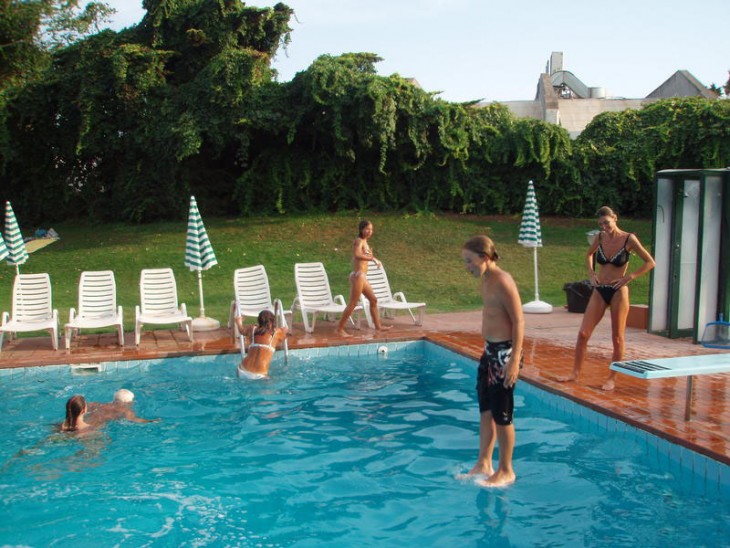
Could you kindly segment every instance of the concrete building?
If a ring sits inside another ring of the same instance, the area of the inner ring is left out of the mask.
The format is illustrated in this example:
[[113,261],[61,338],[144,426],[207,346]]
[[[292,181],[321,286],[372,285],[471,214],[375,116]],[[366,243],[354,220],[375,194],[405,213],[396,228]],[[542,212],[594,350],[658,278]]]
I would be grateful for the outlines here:
[[605,112],[616,112],[628,109],[639,109],[648,104],[664,98],[698,96],[716,100],[718,95],[700,83],[692,74],[685,70],[679,70],[646,97],[641,99],[611,98],[606,96],[606,90],[601,87],[587,87],[577,76],[563,68],[563,52],[553,52],[546,66],[546,72],[540,75],[535,99],[531,101],[500,101],[517,117],[538,119],[560,125],[568,131],[572,138],[577,137],[596,115]]

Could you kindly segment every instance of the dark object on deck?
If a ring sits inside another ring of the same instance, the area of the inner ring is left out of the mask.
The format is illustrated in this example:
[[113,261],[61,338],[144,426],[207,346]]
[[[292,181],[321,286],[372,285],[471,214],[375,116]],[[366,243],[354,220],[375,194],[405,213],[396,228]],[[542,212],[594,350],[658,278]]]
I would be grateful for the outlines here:
[[568,309],[569,312],[583,313],[586,308],[592,292],[593,287],[588,279],[580,281],[567,283],[563,286],[563,289],[566,293]]

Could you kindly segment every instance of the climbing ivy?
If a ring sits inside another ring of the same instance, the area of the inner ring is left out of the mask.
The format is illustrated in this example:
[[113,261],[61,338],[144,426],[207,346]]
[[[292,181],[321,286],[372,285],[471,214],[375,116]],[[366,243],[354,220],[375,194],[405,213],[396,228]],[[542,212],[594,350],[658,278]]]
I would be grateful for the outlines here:
[[381,58],[369,52],[320,57],[289,82],[278,83],[270,59],[289,39],[291,9],[281,3],[267,10],[249,7],[239,0],[144,0],[147,13],[139,25],[117,33],[107,30],[50,53],[30,78],[18,78],[0,94],[0,199],[12,199],[29,223],[77,216],[99,220],[144,221],[184,216],[188,195],[194,192],[209,214],[253,215],[369,208],[380,210],[443,211],[484,214],[521,212],[527,180],[535,181],[543,214],[588,215],[608,203],[625,215],[649,215],[656,170],[683,167],[720,167],[730,164],[729,102],[694,99],[661,100],[643,109],[598,115],[575,142],[561,127],[532,119],[517,119],[501,104],[449,103],[399,75],[379,76],[375,68]]
[[667,169],[721,168],[730,165],[730,105],[728,101],[697,98],[675,98],[655,102],[642,109],[602,114],[596,117],[576,141],[574,161],[579,171],[584,191],[582,200],[589,212],[604,203],[612,204],[625,214],[650,216],[652,211],[654,178],[657,171]]

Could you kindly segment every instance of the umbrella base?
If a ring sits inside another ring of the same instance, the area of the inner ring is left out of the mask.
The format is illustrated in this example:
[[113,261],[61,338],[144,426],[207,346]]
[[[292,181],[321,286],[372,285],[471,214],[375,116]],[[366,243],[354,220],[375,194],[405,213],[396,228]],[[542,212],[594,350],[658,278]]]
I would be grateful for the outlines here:
[[536,300],[524,304],[522,308],[524,313],[540,313],[544,314],[553,312],[553,307],[548,303],[542,301]]
[[202,316],[192,319],[192,327],[193,331],[210,331],[214,330],[219,329],[220,325],[219,321],[212,318]]

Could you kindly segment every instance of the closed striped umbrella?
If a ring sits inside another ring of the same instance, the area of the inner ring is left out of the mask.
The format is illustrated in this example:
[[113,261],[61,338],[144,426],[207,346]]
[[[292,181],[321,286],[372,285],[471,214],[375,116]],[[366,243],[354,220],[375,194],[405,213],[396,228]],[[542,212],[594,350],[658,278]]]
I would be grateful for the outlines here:
[[188,218],[187,234],[185,258],[185,266],[189,267],[191,271],[199,271],[206,270],[218,264],[217,260],[198,209],[195,197],[191,196],[190,206]]
[[10,201],[6,202],[5,221],[5,233],[4,238],[8,253],[7,260],[8,264],[16,266],[16,271],[19,272],[19,265],[24,264],[27,260],[29,256],[13,210]]
[[188,219],[185,257],[184,264],[192,271],[198,271],[198,280],[200,300],[200,317],[193,320],[193,329],[200,331],[216,329],[220,326],[218,321],[205,316],[202,276],[202,272],[218,264],[217,260],[198,209],[195,197],[191,195]]
[[0,261],[5,259],[9,254],[9,252],[4,241],[4,239],[1,234],[0,237]]
[[518,237],[518,243],[526,247],[542,247],[542,243],[541,230],[538,207],[533,182],[529,181],[528,186],[528,190]]
[[537,248],[542,246],[542,240],[538,206],[533,182],[529,181],[528,186],[528,190],[518,237],[518,243],[529,248],[533,248],[535,288],[535,300],[523,305],[523,311],[527,313],[548,313],[552,312],[552,306],[548,303],[541,301],[539,297],[538,270]]

